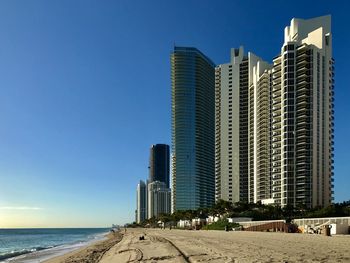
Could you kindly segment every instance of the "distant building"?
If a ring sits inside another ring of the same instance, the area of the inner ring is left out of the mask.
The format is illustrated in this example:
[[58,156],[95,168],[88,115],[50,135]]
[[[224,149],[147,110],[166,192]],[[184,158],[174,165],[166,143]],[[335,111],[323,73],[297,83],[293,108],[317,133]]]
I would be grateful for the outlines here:
[[163,182],[155,181],[148,184],[148,218],[157,217],[161,214],[169,214],[171,211],[171,192],[169,188],[167,188],[165,183]]
[[214,168],[215,162],[215,127],[215,104],[214,100],[215,94],[215,66],[212,61],[196,48],[188,47],[175,47],[171,55],[172,108],[172,211],[181,210],[196,209],[202,207],[209,207],[213,205],[215,201],[215,172]]
[[156,144],[151,146],[150,150],[149,169],[149,180],[145,182],[141,180],[140,181],[137,187],[136,222],[140,223],[146,219],[155,216],[157,216],[162,213],[171,213],[171,192],[169,188],[169,172],[170,166],[169,162],[170,158],[169,153],[169,146],[165,144]]
[[137,205],[136,203],[137,208],[136,215],[137,213],[136,219],[137,221],[135,222],[139,223],[143,222],[147,217],[147,189],[146,185],[144,181],[140,180],[139,184],[137,186]]
[[149,182],[151,183],[157,181],[163,182],[165,183],[167,188],[169,188],[170,182],[169,176],[170,164],[170,154],[169,145],[163,144],[156,144],[151,146],[150,150],[149,169]]

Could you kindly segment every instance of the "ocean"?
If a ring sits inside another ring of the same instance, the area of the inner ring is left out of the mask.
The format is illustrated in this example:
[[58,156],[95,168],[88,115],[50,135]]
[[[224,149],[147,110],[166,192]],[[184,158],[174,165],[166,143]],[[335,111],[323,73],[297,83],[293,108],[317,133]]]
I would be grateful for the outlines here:
[[41,262],[51,257],[63,254],[86,245],[91,242],[103,239],[105,234],[109,232],[109,228],[48,228],[44,229],[0,229],[0,262],[23,263],[32,263]]

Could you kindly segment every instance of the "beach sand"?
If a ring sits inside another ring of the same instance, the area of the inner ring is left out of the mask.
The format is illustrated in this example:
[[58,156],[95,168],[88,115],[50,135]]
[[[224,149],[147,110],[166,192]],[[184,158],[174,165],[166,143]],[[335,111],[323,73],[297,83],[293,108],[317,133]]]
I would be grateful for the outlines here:
[[[53,263],[93,262],[108,263],[137,262],[223,262],[248,263],[257,262],[350,262],[350,236],[336,236],[328,237],[320,235],[295,234],[264,232],[249,232],[239,231],[235,232],[213,231],[164,230],[156,229],[128,229],[122,240],[103,253],[102,259],[94,258],[95,261],[85,261],[82,251],[75,255],[71,255],[67,258],[48,262]],[[140,236],[144,236],[145,240],[139,240]]]
[[[104,254],[100,262],[102,263],[123,262],[158,262],[156,261],[166,262],[250,262],[350,262],[350,236],[338,236],[328,237],[320,235],[296,234],[261,232],[252,232],[196,231],[174,230],[137,229],[129,230],[121,242],[117,244]],[[146,240],[139,240],[139,236],[144,236]]]
[[68,253],[60,256],[55,257],[43,262],[48,263],[94,263],[98,262],[103,255],[105,253],[122,239],[122,234],[118,233],[111,233],[107,235],[105,240],[98,241],[88,246]]

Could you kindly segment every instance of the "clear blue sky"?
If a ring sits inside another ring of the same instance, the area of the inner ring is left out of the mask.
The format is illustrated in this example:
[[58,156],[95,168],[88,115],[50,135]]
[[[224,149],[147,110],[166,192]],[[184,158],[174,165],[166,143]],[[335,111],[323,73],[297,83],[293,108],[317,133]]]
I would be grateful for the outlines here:
[[240,45],[269,61],[279,53],[283,38],[284,27],[288,25],[292,17],[309,18],[328,14],[332,15],[334,57],[336,61],[335,136],[335,201],[350,200],[350,153],[350,129],[349,114],[350,82],[347,70],[349,66],[349,15],[350,5],[345,1],[193,1],[189,0],[179,1],[100,1],[78,0],[27,1],[5,0],[0,2],[0,227],[23,226],[108,226],[112,223],[123,223],[133,221],[136,195],[135,191],[138,180],[148,177],[148,158],[150,145],[156,143],[170,143],[170,65],[169,56],[174,44],[197,47],[216,63],[229,62],[230,48]]

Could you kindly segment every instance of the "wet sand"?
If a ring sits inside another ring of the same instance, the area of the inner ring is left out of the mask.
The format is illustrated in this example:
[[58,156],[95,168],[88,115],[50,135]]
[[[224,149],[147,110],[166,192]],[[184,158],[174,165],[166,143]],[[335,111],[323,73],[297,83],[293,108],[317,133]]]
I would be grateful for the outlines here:
[[99,261],[105,253],[122,239],[122,234],[118,233],[110,233],[105,240],[98,241],[88,246],[54,258],[53,258],[43,262],[47,263],[95,263]]

